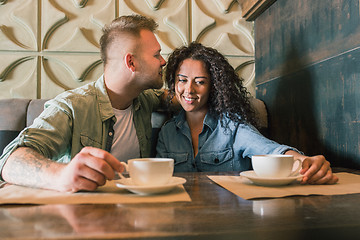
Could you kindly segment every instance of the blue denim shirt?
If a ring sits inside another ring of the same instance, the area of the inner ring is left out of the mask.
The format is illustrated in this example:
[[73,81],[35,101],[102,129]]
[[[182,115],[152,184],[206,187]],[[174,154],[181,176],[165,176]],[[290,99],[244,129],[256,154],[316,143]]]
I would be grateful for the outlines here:
[[242,171],[251,169],[251,162],[250,160],[252,155],[267,154],[283,154],[290,149],[299,152],[297,149],[284,145],[279,144],[263,136],[252,125],[237,123],[226,119],[229,123],[229,128],[222,127],[219,119],[216,119],[207,114],[204,120],[203,129],[199,136],[198,154],[194,157],[190,130],[185,117],[185,112],[181,111],[179,114],[167,122],[162,128],[160,132],[157,147],[157,157],[173,158],[175,162],[174,172],[181,172],[210,171],[214,172],[227,171]]

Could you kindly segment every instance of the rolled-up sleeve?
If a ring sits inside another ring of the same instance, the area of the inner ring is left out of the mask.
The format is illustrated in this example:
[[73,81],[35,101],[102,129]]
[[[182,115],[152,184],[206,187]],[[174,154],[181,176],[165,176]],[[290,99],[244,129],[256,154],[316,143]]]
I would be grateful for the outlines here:
[[[58,107],[60,106],[51,102],[47,102],[45,109],[38,118],[35,119],[33,124],[21,131],[17,137],[10,143],[7,146],[0,157],[0,170],[1,172],[9,156],[19,147],[29,147],[40,153],[48,158],[59,160],[64,154],[68,152],[70,142],[72,121],[66,109]],[[3,180],[1,176],[0,180]]]

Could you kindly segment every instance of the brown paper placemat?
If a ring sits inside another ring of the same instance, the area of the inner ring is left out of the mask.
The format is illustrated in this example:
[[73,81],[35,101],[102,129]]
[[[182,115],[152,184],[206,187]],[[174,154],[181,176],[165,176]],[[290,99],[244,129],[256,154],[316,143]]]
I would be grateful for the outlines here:
[[105,204],[128,203],[146,203],[169,202],[176,202],[183,201],[188,202],[192,200],[182,185],[179,185],[169,192],[160,194],[148,195],[138,195],[117,187],[116,186],[114,181],[108,181],[105,186],[99,187],[97,191],[91,192],[63,193],[49,190],[39,189],[7,184],[7,185],[0,189],[0,204]]
[[211,180],[233,193],[244,199],[267,198],[276,198],[289,196],[302,195],[342,195],[347,194],[360,193],[360,175],[353,174],[341,172],[342,173],[334,173],[339,179],[339,183],[332,185],[302,185],[298,182],[293,183],[289,185],[282,186],[268,187],[255,185],[252,181],[242,176],[208,176]]

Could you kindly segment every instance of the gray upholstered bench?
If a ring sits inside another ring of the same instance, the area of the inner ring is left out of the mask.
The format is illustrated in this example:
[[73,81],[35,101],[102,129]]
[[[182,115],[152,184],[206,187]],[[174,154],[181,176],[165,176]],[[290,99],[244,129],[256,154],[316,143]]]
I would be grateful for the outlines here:
[[[24,128],[32,124],[34,119],[43,111],[43,107],[46,100],[44,99],[0,99],[0,153],[2,153],[7,144],[11,142]],[[152,115],[152,130],[153,134],[152,139],[152,155],[154,157],[156,148],[157,136],[160,129],[163,124],[167,119],[167,114],[160,112],[154,112]],[[261,129],[267,129],[267,113],[266,108],[263,102],[259,100],[254,98],[251,102],[256,112],[259,121],[259,125]]]

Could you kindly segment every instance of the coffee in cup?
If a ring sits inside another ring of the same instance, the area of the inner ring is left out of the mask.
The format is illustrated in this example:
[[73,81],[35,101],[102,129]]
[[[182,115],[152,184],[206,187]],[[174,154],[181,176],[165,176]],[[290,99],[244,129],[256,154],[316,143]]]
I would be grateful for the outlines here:
[[[174,166],[174,160],[170,158],[139,158],[133,159],[128,160],[127,164],[123,162],[122,163],[125,167],[128,172],[132,181],[135,185],[146,186],[154,186],[167,184],[170,180],[173,174]],[[120,178],[126,178],[121,174],[119,174]]]
[[[271,155],[256,155],[252,156],[252,164],[255,174],[260,177],[273,178],[282,178],[297,175],[302,166],[302,162],[300,159],[296,159],[291,155],[275,155],[269,154]],[[299,164],[293,172],[293,170],[295,163]]]

